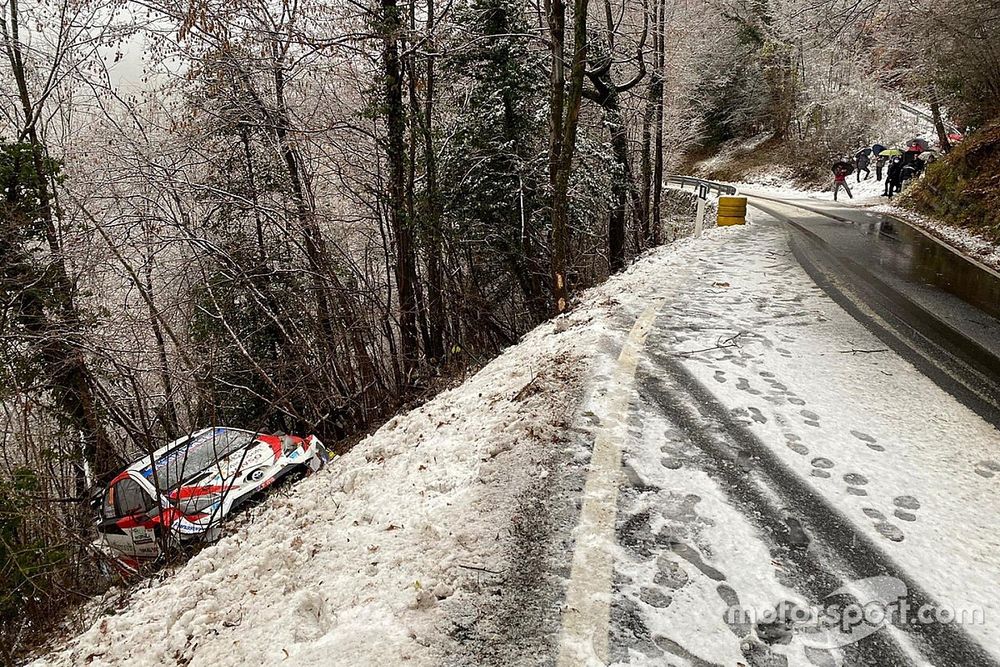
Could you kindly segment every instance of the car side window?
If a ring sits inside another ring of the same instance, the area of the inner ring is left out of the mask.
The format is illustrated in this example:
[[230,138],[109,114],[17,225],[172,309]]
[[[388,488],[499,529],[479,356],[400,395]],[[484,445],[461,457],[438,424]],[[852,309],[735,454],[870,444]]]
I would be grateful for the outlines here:
[[123,517],[145,512],[154,506],[152,498],[138,483],[130,479],[123,479],[114,486],[111,491],[114,500],[117,517]]
[[112,519],[116,517],[115,503],[116,487],[114,486],[106,490],[101,508],[101,515],[103,519]]

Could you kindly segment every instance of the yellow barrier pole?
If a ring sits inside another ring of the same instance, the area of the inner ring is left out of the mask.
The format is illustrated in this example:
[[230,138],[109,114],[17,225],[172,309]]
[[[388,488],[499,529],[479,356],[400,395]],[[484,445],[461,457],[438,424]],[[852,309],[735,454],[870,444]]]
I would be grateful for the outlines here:
[[746,221],[747,199],[742,196],[720,196],[717,221],[718,226],[744,225]]

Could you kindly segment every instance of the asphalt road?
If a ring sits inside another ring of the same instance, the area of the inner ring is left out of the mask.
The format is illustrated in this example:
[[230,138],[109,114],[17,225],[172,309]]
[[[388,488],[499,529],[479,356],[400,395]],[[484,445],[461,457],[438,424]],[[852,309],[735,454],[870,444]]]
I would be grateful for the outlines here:
[[792,247],[801,265],[827,294],[877,335],[888,346],[919,368],[923,373],[985,419],[1000,429],[1000,276],[893,217],[874,212],[808,200],[781,200],[749,191],[751,205],[785,222],[793,232]]

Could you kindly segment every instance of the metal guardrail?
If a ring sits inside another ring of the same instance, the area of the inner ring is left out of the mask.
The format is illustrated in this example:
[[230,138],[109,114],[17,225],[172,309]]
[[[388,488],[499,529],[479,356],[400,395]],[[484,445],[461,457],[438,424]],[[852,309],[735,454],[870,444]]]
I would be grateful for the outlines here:
[[708,194],[713,192],[718,196],[735,196],[739,194],[738,189],[734,186],[689,176],[675,175],[668,175],[663,178],[663,182],[679,186],[679,189],[684,190],[686,186],[690,186],[697,196],[697,207],[694,236],[698,237],[702,233]]
[[694,177],[678,175],[670,175],[664,177],[663,181],[679,185],[682,190],[688,187],[697,192],[698,196],[703,199],[707,198],[709,193],[714,193],[718,196],[734,196],[739,194],[738,189],[734,186],[706,180]]

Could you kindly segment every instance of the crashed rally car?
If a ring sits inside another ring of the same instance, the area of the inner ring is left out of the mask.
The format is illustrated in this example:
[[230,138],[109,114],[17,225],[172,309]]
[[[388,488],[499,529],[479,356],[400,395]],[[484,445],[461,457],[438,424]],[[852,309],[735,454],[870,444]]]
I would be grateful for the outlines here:
[[324,445],[314,436],[266,435],[240,429],[218,427],[204,429],[179,439],[136,461],[116,476],[106,488],[98,490],[95,500],[98,538],[94,545],[126,571],[137,570],[141,564],[158,558],[163,544],[181,544],[199,539],[209,541],[218,538],[220,522],[243,502],[287,475],[310,473],[322,467],[330,457]]

